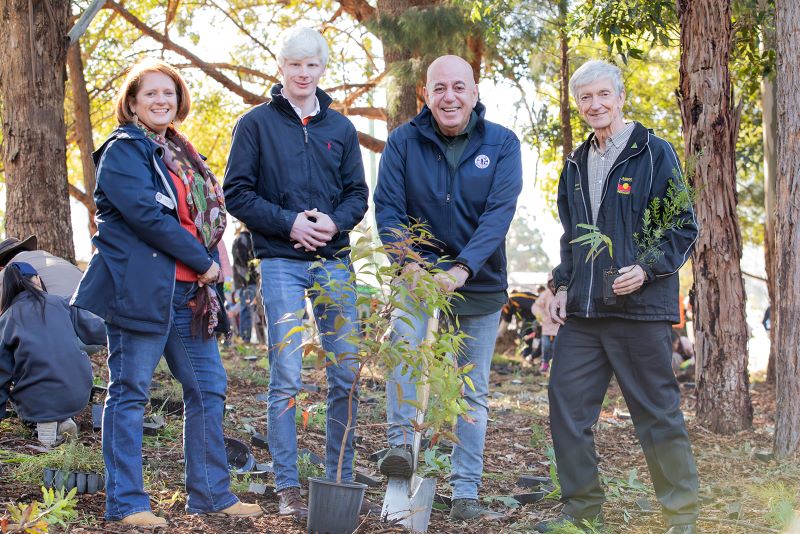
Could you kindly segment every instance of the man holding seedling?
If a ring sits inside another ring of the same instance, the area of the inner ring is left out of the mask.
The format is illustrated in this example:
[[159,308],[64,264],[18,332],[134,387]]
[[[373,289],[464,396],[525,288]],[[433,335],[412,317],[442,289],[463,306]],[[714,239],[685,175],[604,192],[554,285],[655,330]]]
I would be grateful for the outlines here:
[[[478,90],[470,64],[458,56],[442,56],[429,66],[424,90],[426,105],[417,117],[391,132],[381,158],[378,181],[374,197],[377,222],[382,240],[387,244],[400,237],[393,232],[408,227],[415,221],[426,223],[435,238],[419,252],[428,260],[446,270],[436,275],[445,291],[459,291],[462,298],[454,297],[452,312],[461,331],[468,336],[458,363],[475,365],[468,373],[472,387],[465,387],[465,397],[471,409],[467,417],[459,417],[456,429],[458,441],[453,450],[450,483],[453,487],[451,519],[462,520],[498,515],[479,505],[477,498],[483,467],[483,454],[488,415],[489,371],[502,307],[507,301],[507,281],[505,239],[522,185],[520,143],[512,131],[484,119],[485,108],[478,100]],[[387,476],[411,477],[414,463],[410,445],[415,408],[404,400],[415,400],[415,387],[408,375],[397,368],[387,383],[387,407],[389,451],[381,461],[380,471]],[[424,337],[427,317],[421,313],[395,321],[395,333],[406,339],[418,341]],[[403,268],[413,270],[421,269],[418,263],[407,262]]]
[[[698,230],[674,148],[638,123],[624,121],[622,111],[626,95],[618,67],[601,61],[589,61],[574,72],[569,85],[581,116],[594,132],[569,156],[559,182],[558,209],[564,232],[561,241],[561,263],[552,271],[557,292],[550,305],[550,317],[561,326],[556,340],[549,390],[551,428],[564,508],[557,518],[536,524],[537,532],[552,532],[567,524],[601,523],[604,494],[599,481],[592,427],[597,421],[612,374],[616,377],[628,405],[670,534],[694,534],[698,510],[696,469],[680,405],[680,389],[671,368],[671,324],[679,321],[678,298],[678,271],[690,255]],[[604,280],[604,270],[618,267],[619,278]],[[584,245],[590,232],[597,238],[588,242],[601,245],[588,253]]]

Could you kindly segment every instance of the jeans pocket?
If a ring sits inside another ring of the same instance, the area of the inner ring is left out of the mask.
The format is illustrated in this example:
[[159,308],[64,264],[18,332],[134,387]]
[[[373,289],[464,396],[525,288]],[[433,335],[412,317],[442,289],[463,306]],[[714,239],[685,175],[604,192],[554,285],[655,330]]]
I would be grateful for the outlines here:
[[173,308],[179,308],[187,306],[188,302],[194,297],[199,287],[196,282],[176,282],[173,298]]

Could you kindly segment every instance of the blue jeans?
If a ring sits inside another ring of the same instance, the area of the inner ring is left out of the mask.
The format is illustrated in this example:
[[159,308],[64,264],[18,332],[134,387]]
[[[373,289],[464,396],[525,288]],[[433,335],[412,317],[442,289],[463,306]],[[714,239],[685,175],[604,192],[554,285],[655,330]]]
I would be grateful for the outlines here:
[[106,520],[118,520],[135,513],[151,510],[148,496],[145,492],[142,471],[142,428],[144,411],[154,370],[163,354],[172,374],[182,385],[185,410],[184,425],[185,486],[188,495],[186,509],[190,513],[216,512],[235,504],[239,499],[229,491],[229,474],[223,438],[222,422],[227,378],[222,365],[215,338],[205,339],[191,335],[191,311],[187,304],[197,291],[197,284],[176,281],[172,304],[171,324],[167,334],[145,334],[107,324],[109,347],[108,363],[110,378],[102,422],[102,445],[106,471]]
[[553,352],[553,347],[555,340],[555,336],[551,336],[543,334],[541,339],[542,353],[542,363],[548,363],[551,361]]
[[[328,260],[323,263],[279,258],[261,259],[262,296],[268,324],[270,376],[268,399],[268,443],[274,466],[276,491],[292,487],[300,487],[297,465],[296,409],[294,400],[301,387],[302,352],[299,348],[302,341],[302,333],[298,331],[287,337],[289,331],[302,324],[296,313],[304,309],[306,294],[313,300],[315,295],[311,288],[317,283],[324,288],[335,304],[321,304],[314,307],[314,317],[321,336],[322,346],[325,351],[336,355],[337,363],[326,361],[327,390],[326,450],[325,459],[326,476],[330,481],[336,478],[338,462],[348,417],[348,398],[355,379],[358,366],[355,349],[346,339],[357,325],[356,298],[355,291],[350,283],[351,265],[347,260]],[[342,481],[351,481],[353,457],[352,439],[354,433],[352,428],[347,434],[342,471]],[[355,425],[359,392],[355,389],[351,409],[353,425]],[[339,315],[345,319],[336,330],[335,323]],[[291,319],[286,319],[286,314],[296,314]]]
[[[475,422],[470,423],[461,418],[457,420],[456,434],[458,441],[453,451],[450,484],[453,488],[452,499],[477,499],[483,468],[483,455],[488,416],[489,375],[501,311],[489,314],[481,315],[459,316],[460,331],[467,335],[459,359],[459,366],[472,362],[475,366],[468,374],[474,384],[475,390],[465,386],[464,395],[471,408],[469,415]],[[404,399],[416,399],[416,386],[409,379],[409,373],[403,374],[401,368],[396,368],[387,384],[387,400],[388,438],[390,446],[395,446],[412,443],[413,429],[409,421],[414,419],[417,410],[411,405],[399,402],[397,390],[399,384]],[[405,315],[411,320],[412,326],[396,317],[393,324],[394,335],[401,336],[414,346],[424,338],[428,317],[423,313],[421,317]]]
[[239,295],[240,306],[239,325],[239,335],[245,343],[250,343],[252,333],[253,317],[255,313],[254,307],[254,303],[256,292],[256,285],[248,285],[240,290]]

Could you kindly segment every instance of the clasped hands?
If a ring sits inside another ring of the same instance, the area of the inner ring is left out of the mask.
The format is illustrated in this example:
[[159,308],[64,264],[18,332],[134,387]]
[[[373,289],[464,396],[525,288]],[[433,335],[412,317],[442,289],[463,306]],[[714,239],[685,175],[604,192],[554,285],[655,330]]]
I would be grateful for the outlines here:
[[339,231],[336,225],[331,218],[327,214],[320,212],[316,208],[311,210],[305,210],[297,214],[290,233],[290,239],[295,242],[294,249],[302,248],[307,252],[313,252],[320,248],[324,247]]

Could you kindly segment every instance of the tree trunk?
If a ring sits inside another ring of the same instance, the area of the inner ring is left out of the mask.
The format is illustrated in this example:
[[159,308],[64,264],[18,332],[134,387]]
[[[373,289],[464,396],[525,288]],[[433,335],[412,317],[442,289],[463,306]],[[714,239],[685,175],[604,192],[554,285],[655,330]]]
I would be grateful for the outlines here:
[[[387,86],[387,128],[388,132],[410,120],[418,113],[418,89],[422,81],[413,79],[410,74],[410,64],[413,57],[411,50],[401,46],[384,42],[384,60],[386,69],[389,74]],[[398,17],[405,11],[414,7],[423,8],[436,3],[429,0],[378,0],[376,6],[376,12],[379,23]]]
[[88,228],[90,236],[94,235],[97,229],[94,217],[96,209],[93,195],[95,187],[95,167],[92,155],[94,151],[89,96],[87,91],[81,54],[80,42],[78,41],[68,48],[67,61],[71,86],[75,123],[76,141],[80,152],[83,177],[83,194],[75,197],[86,207],[89,216]]
[[744,290],[740,264],[742,246],[736,210],[735,149],[738,132],[738,114],[731,104],[732,92],[728,65],[732,33],[730,0],[678,0],[678,8],[681,30],[680,101],[687,160],[697,158],[694,186],[698,189],[696,211],[700,232],[693,255],[693,271],[696,291],[695,326],[697,334],[698,374],[697,416],[702,424],[717,433],[729,434],[751,427],[752,407],[749,392],[747,333]]
[[[771,314],[773,318],[775,310],[777,254],[776,249],[775,236],[776,200],[777,153],[776,148],[777,127],[776,84],[774,79],[765,78],[762,83],[762,122],[764,149],[764,182],[765,232],[764,246],[765,252],[765,263],[769,304],[772,308]],[[775,341],[775,329],[771,327],[769,332],[770,342],[770,351],[767,370],[767,382],[774,385],[776,380],[775,371],[775,360],[776,356]]]
[[573,148],[573,136],[571,124],[569,81],[570,77],[569,58],[569,40],[567,32],[567,22],[568,8],[566,0],[559,0],[559,15],[560,65],[560,109],[562,145],[562,166],[566,165],[566,160]]
[[796,0],[776,0],[777,79],[779,83],[777,93],[778,135],[777,149],[778,159],[777,187],[776,250],[783,251],[777,258],[777,286],[782,289],[777,293],[773,316],[774,338],[776,342],[776,416],[775,451],[777,457],[784,458],[800,451],[800,331],[800,297],[800,265],[796,254],[800,247],[800,116],[796,113],[800,106],[800,51],[797,46],[800,33],[800,7]]
[[64,111],[66,36],[69,13],[69,0],[0,0],[0,19],[4,28],[0,35],[0,100],[5,103],[2,115],[3,137],[3,160],[7,185],[6,222],[6,235],[21,238],[36,233],[40,248],[74,263],[74,252],[67,181]]

